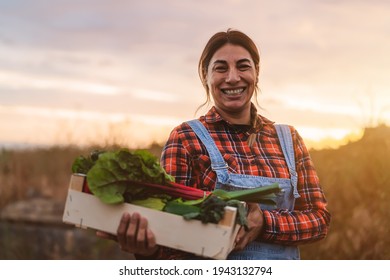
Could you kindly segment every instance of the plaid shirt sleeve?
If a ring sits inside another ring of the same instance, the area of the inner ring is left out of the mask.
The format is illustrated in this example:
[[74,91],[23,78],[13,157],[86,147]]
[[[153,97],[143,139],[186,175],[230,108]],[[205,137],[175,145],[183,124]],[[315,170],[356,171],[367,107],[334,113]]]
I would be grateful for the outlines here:
[[195,183],[192,178],[192,171],[191,158],[187,151],[184,147],[178,131],[175,128],[171,133],[169,138],[163,149],[161,157],[161,166],[165,169],[167,173],[175,177],[176,182],[184,185],[189,186],[196,187]]
[[331,216],[326,208],[327,202],[319,182],[319,179],[315,170],[314,166],[307,149],[300,135],[292,128],[292,133],[294,145],[296,165],[298,176],[298,192],[301,196],[295,200],[295,207],[293,211],[284,210],[282,209],[269,211],[263,210],[265,221],[265,227],[260,238],[263,241],[268,241],[288,245],[297,245],[311,242],[322,239],[327,235]]

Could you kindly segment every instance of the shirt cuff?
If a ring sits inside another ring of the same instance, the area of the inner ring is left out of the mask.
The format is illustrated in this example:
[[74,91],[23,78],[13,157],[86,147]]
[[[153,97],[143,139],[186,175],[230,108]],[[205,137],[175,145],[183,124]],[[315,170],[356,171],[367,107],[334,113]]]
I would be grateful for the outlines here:
[[262,210],[263,213],[264,223],[262,231],[259,235],[256,240],[259,241],[265,241],[270,240],[270,230],[273,226],[273,221],[271,212],[268,210]]

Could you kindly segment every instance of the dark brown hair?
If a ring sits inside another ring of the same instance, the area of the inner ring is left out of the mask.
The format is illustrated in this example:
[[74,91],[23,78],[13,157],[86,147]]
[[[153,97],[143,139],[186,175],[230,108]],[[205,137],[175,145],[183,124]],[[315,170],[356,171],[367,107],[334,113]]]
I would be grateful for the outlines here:
[[240,46],[246,49],[249,53],[254,62],[257,76],[256,81],[255,92],[255,96],[257,99],[258,85],[258,79],[260,67],[260,56],[257,48],[255,44],[251,38],[242,32],[237,30],[229,29],[225,32],[219,32],[215,34],[210,38],[205,47],[201,55],[198,66],[198,73],[202,83],[206,91],[207,97],[206,102],[201,105],[198,110],[202,107],[210,102],[210,95],[208,86],[206,78],[209,64],[211,59],[215,52],[223,46],[229,43],[231,44]]

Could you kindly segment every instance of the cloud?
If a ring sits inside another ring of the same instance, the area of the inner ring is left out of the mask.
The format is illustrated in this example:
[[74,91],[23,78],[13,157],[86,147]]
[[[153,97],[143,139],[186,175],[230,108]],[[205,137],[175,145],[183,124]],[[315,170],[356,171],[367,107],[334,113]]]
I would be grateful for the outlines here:
[[[364,97],[369,86],[377,93],[378,103],[388,104],[388,74],[390,70],[389,1],[312,1],[308,0],[288,1],[222,1],[194,1],[170,0],[166,1],[88,0],[29,1],[16,0],[12,1],[0,1],[0,103],[9,106],[51,107],[60,110],[87,110],[110,115],[114,113],[170,120],[180,120],[192,118],[197,106],[203,102],[205,95],[197,74],[197,65],[200,54],[209,37],[216,32],[232,27],[244,31],[254,39],[261,52],[260,101],[268,102],[269,116],[279,120],[292,121],[294,125],[307,125],[313,119],[312,125],[327,125],[324,121],[331,119],[334,124],[339,116],[356,116],[356,107],[351,100]],[[343,127],[352,126],[344,120]]]
[[45,77],[39,76],[29,73],[21,73],[0,71],[0,85],[9,89],[10,90],[25,90],[33,92],[37,90],[48,91],[54,91],[58,90],[91,94],[104,95],[108,95],[110,96],[120,94],[120,89],[114,86],[96,82],[91,82],[80,80],[55,77]]
[[165,103],[172,103],[177,102],[177,96],[165,92],[149,90],[147,89],[138,89],[131,92],[131,95],[135,97],[136,98],[143,99],[147,101],[153,101]]

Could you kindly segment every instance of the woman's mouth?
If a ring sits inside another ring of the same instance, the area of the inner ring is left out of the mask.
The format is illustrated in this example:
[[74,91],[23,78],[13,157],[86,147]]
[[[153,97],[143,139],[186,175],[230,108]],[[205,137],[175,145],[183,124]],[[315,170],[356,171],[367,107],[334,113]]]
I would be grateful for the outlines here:
[[239,95],[243,93],[245,89],[245,87],[241,87],[243,88],[227,89],[221,89],[221,91],[225,94],[229,96]]

